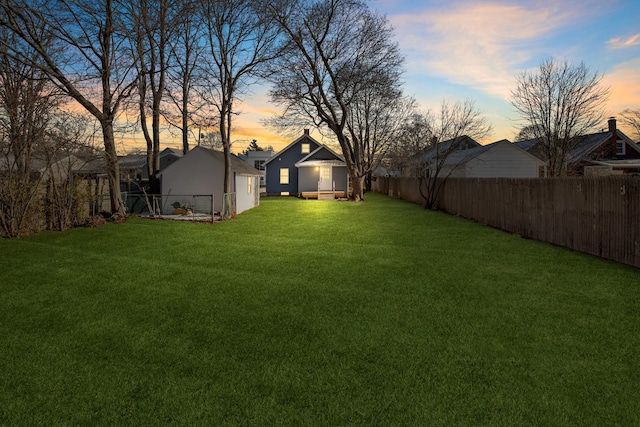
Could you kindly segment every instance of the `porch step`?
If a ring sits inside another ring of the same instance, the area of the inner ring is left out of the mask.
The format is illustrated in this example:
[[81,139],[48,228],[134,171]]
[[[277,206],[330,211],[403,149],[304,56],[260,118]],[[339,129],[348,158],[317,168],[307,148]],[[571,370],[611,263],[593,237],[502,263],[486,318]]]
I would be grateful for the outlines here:
[[332,192],[319,192],[318,195],[318,200],[334,200],[335,198],[334,193]]

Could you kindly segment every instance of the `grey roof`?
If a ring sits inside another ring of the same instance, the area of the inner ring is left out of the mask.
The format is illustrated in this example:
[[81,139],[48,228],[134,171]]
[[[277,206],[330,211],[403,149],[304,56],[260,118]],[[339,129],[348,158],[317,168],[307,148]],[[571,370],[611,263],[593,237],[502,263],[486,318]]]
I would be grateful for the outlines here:
[[466,163],[472,159],[478,157],[478,156],[494,147],[498,142],[496,142],[486,145],[480,145],[480,146],[464,150],[458,150],[454,151],[447,155],[447,156],[443,164],[448,166],[459,165]]
[[[608,140],[613,135],[609,132],[599,132],[579,137],[576,143],[567,155],[567,163],[573,163],[578,162],[590,153],[594,151]],[[517,146],[527,151],[537,146],[540,140],[534,138],[529,140],[521,141],[514,143]],[[628,138],[624,133],[617,129],[617,137],[622,139],[629,143],[628,145],[640,152],[640,147]],[[541,155],[544,153],[536,153]]]
[[[236,154],[231,153],[231,165],[232,171],[238,174],[243,175],[252,175],[261,176],[262,173],[235,155]],[[224,152],[202,147],[198,147],[213,157],[222,164],[224,164]]]
[[[311,162],[318,162],[328,164],[330,164],[326,162],[333,162],[332,165],[338,165],[336,161],[342,164],[345,164],[344,157],[338,154],[330,148],[324,145],[325,144],[320,144],[317,148],[298,161],[295,165],[298,166],[303,164],[308,164]],[[336,159],[332,160],[317,160],[313,161],[307,160],[312,157],[317,153],[323,150],[328,151]]]
[[[478,142],[466,135],[463,136],[443,141],[435,145],[429,145],[417,153],[408,160],[408,163],[424,162],[432,159],[447,152],[447,158],[458,152],[466,152],[471,149],[482,147]],[[448,152],[451,150],[454,143],[456,144],[454,151]]]
[[145,154],[127,154],[129,155],[122,156],[118,158],[118,163],[120,168],[128,170],[135,169],[142,169],[145,167],[147,158]]
[[521,141],[514,142],[513,144],[518,147],[526,151],[527,151],[538,143],[538,139],[533,138],[535,139],[532,139]]
[[171,154],[180,157],[184,156],[183,155],[183,153],[182,149],[177,149],[168,147],[164,149],[160,152],[161,157],[162,156],[164,155]]

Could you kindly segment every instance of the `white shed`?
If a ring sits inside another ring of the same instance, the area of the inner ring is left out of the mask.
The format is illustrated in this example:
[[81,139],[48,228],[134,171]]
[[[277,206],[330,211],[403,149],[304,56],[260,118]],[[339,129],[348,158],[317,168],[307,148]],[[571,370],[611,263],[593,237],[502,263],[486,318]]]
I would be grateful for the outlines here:
[[[213,196],[214,212],[221,212],[223,206],[224,184],[224,153],[199,146],[196,146],[184,156],[170,165],[159,174],[161,181],[161,192],[165,200],[174,199],[181,205],[191,204],[195,196],[204,196],[199,200],[203,200],[205,196]],[[259,171],[232,154],[231,158],[234,188],[236,195],[236,213],[240,213],[259,205],[260,188],[259,184],[261,175]]]

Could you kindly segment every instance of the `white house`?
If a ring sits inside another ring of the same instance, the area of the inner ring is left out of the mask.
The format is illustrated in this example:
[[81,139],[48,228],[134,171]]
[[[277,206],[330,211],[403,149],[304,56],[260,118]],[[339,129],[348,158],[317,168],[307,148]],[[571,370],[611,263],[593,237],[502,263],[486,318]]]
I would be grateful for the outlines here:
[[[213,212],[221,212],[223,207],[224,185],[224,153],[199,146],[198,145],[185,155],[168,166],[159,174],[161,181],[161,191],[163,198],[162,214],[168,214],[175,203],[183,207],[194,208],[193,203],[199,203],[203,206],[213,195]],[[231,161],[234,189],[236,196],[236,213],[240,213],[259,205],[260,190],[259,185],[261,173],[256,169],[232,154]],[[197,211],[201,210],[198,206]]]
[[265,187],[266,185],[265,177],[266,173],[265,163],[274,155],[274,151],[270,149],[267,150],[257,151],[250,150],[245,153],[247,154],[239,154],[238,157],[254,167],[261,172],[262,176],[260,182],[261,187]]

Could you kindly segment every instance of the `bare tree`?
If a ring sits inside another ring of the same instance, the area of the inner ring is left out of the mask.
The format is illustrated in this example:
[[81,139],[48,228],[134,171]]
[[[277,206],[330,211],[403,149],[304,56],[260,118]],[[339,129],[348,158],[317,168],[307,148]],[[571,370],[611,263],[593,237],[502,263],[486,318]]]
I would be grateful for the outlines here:
[[[475,102],[471,100],[466,100],[461,102],[450,103],[446,101],[442,102],[439,112],[435,113],[427,112],[427,121],[431,123],[430,127],[431,131],[430,143],[423,150],[420,154],[414,157],[413,162],[419,181],[419,187],[421,195],[425,203],[425,208],[433,209],[436,205],[439,194],[446,181],[456,169],[456,162],[449,162],[455,156],[457,162],[466,160],[464,151],[478,145],[475,140],[487,137],[492,131],[492,127],[475,107]],[[462,154],[456,156],[457,152]]]
[[[128,6],[131,43],[134,50],[132,56],[135,60],[138,73],[138,102],[139,122],[145,139],[147,160],[146,165],[151,193],[158,194],[160,190],[157,175],[160,165],[161,104],[165,95],[166,79],[169,56],[169,38],[171,34],[175,10],[175,6],[167,0],[130,0]],[[151,114],[152,129],[150,133],[147,121],[148,117],[148,110]],[[151,98],[150,103],[147,98],[148,94]]]
[[176,17],[176,29],[170,49],[170,65],[167,70],[168,86],[167,94],[172,107],[166,109],[163,114],[170,125],[180,130],[182,139],[183,155],[189,151],[189,137],[191,133],[190,127],[203,123],[197,117],[199,113],[204,107],[201,96],[194,90],[197,86],[197,82],[203,73],[200,63],[204,48],[203,43],[204,30],[202,17],[196,0],[183,1]]
[[283,116],[294,122],[302,118],[320,128],[327,127],[337,139],[344,156],[352,188],[351,199],[358,201],[363,199],[364,179],[371,167],[367,159],[367,141],[362,141],[360,131],[352,115],[359,96],[370,87],[376,87],[382,81],[392,81],[393,76],[398,75],[403,59],[397,45],[393,40],[393,30],[386,18],[370,10],[363,0],[343,0],[289,1],[271,2],[268,7],[271,15],[280,25],[286,36],[287,53],[274,63],[275,74],[273,78],[272,100],[281,105],[284,110]]
[[[14,58],[5,51],[0,50],[0,227],[4,235],[10,237],[18,237],[29,229],[38,229],[31,222],[38,198],[37,196],[43,176],[39,171],[47,166],[44,148],[50,121],[54,111],[61,103],[61,93],[44,78],[40,70]],[[37,53],[7,29],[1,28],[0,38],[20,49],[24,57],[37,62]]]
[[536,130],[536,126],[532,125],[526,125],[519,131],[515,138],[516,143],[517,142],[524,141],[535,139],[537,134],[538,134],[542,131],[540,130]]
[[279,55],[276,45],[278,34],[277,27],[259,9],[262,2],[258,0],[220,0],[216,1],[203,1],[203,16],[207,27],[206,35],[208,54],[206,59],[210,82],[208,98],[218,111],[219,129],[225,157],[224,192],[233,193],[231,164],[232,124],[234,115],[239,114],[235,109],[236,102],[250,84],[263,73],[267,63]]
[[[17,237],[44,229],[55,230],[65,230],[78,223],[82,214],[81,205],[87,195],[79,190],[80,181],[72,172],[80,167],[87,150],[88,130],[86,117],[64,111],[62,103],[69,99],[48,80],[40,69],[14,58],[5,51],[0,50],[0,234],[10,237]],[[21,50],[22,54],[34,61],[40,60],[37,53],[12,33],[0,27],[0,36]]]
[[[114,124],[123,101],[130,96],[137,78],[132,62],[126,54],[129,50],[123,48],[127,40],[122,34],[120,15],[124,7],[115,0],[96,0],[89,2],[78,0],[11,0],[0,3],[0,26],[8,29],[38,54],[38,60],[28,57],[4,38],[0,43],[12,57],[38,68],[63,92],[74,99],[99,121],[102,131],[109,187],[111,210],[113,214],[125,214],[119,183],[119,171],[114,134]],[[52,39],[52,43],[47,43],[45,37]],[[46,31],[37,31],[43,27]]]
[[625,124],[631,127],[634,131],[634,135],[636,142],[640,142],[640,108],[636,109],[628,109],[624,110],[621,114],[622,119],[621,121]]
[[524,71],[517,79],[517,85],[511,94],[511,102],[523,121],[530,126],[533,133],[543,147],[548,163],[548,170],[551,176],[557,176],[566,173],[566,157],[575,144],[578,137],[585,134],[601,122],[604,116],[604,105],[610,91],[601,85],[603,76],[597,72],[593,72],[583,63],[576,65],[566,61],[546,60],[542,61],[537,72]]
[[371,191],[372,173],[383,161],[390,151],[394,143],[402,133],[404,123],[413,112],[415,107],[415,100],[404,97],[400,88],[400,79],[394,78],[388,82],[382,81],[374,82],[355,96],[351,104],[350,119],[347,126],[354,142],[360,144],[363,155],[363,164],[362,171],[365,175],[365,191]]
[[400,171],[404,166],[407,160],[426,147],[431,144],[433,134],[431,112],[419,112],[414,102],[413,108],[399,130],[397,138],[393,142],[386,159],[390,169]]

